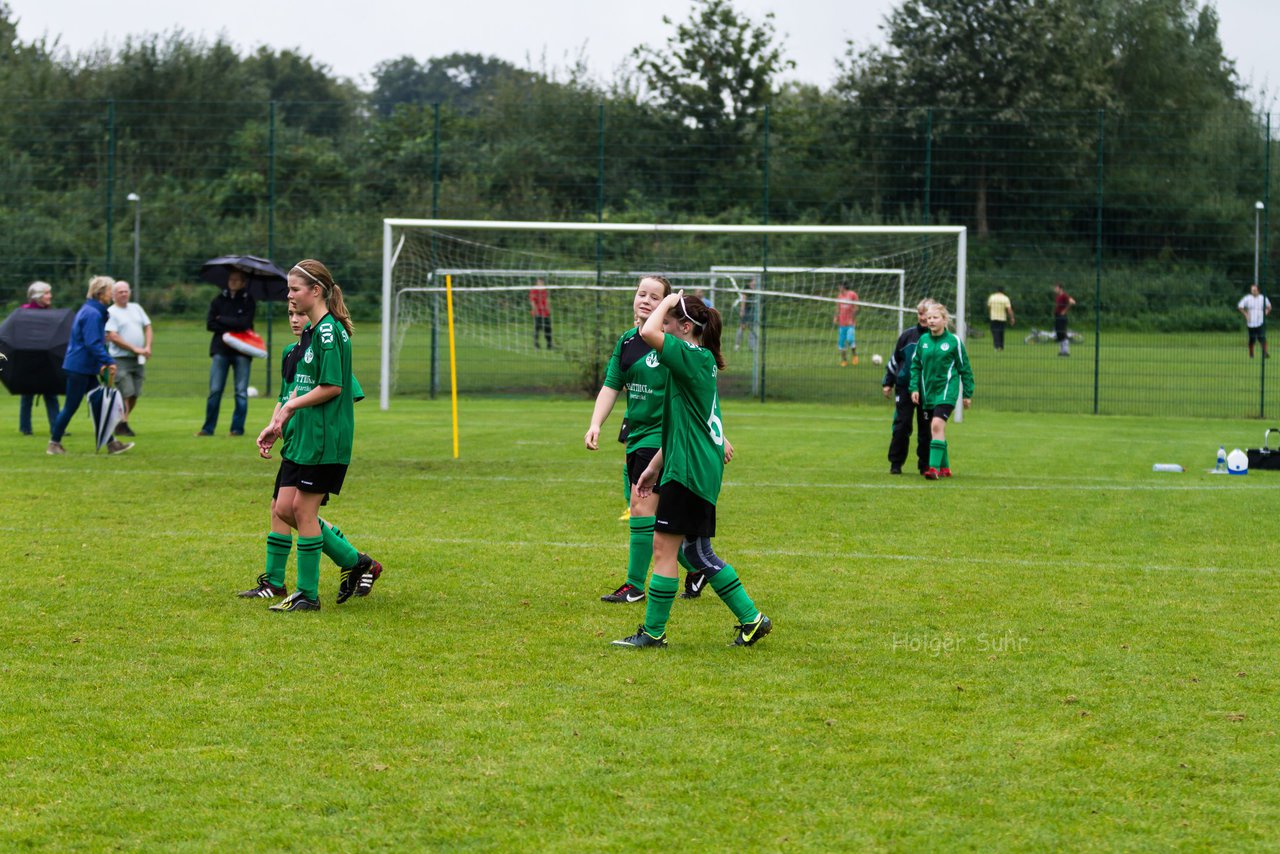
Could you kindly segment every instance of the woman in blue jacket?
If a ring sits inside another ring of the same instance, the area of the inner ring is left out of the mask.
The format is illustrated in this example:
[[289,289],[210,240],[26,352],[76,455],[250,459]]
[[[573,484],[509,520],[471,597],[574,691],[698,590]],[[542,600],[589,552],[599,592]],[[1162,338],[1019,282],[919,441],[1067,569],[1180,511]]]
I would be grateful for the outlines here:
[[[113,379],[117,366],[105,347],[104,334],[108,313],[107,307],[112,301],[113,278],[106,276],[95,276],[89,283],[86,301],[76,314],[62,367],[67,376],[65,403],[53,427],[47,453],[53,455],[65,454],[61,441],[69,423],[86,395],[96,385],[98,373],[106,369]],[[133,443],[122,444],[112,436],[107,446],[110,454],[122,453],[133,447]]]

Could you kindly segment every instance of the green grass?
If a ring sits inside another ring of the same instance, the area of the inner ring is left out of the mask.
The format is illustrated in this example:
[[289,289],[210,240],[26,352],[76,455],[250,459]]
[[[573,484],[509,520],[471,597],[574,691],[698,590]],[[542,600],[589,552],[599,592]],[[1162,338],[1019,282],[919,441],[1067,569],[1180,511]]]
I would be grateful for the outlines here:
[[[590,404],[560,400],[463,401],[461,460],[451,460],[447,405],[407,401],[386,414],[362,403],[355,467],[327,514],[388,569],[370,597],[335,606],[336,570],[324,563],[321,614],[270,615],[264,604],[232,597],[260,572],[273,464],[257,460],[249,439],[194,439],[199,400],[145,399],[135,417],[138,447],[122,457],[92,456],[84,417],[74,423],[66,457],[45,457],[43,440],[16,436],[14,400],[0,404],[5,521],[0,556],[10,571],[0,629],[0,849],[125,850],[695,850],[1261,848],[1272,844],[1279,815],[1274,604],[1280,591],[1269,520],[1276,475],[1208,476],[1217,444],[1254,444],[1256,422],[1034,416],[977,410],[949,430],[957,478],[938,484],[886,475],[887,408],[726,403],[726,428],[738,451],[721,498],[717,545],[777,627],[757,648],[729,648],[733,618],[712,594],[675,604],[666,651],[615,650],[607,642],[634,631],[642,609],[597,601],[621,581],[626,553],[617,447],[591,455],[580,447]],[[1183,462],[1186,475],[1152,474],[1152,462]],[[265,422],[270,406],[253,401],[249,424]]]

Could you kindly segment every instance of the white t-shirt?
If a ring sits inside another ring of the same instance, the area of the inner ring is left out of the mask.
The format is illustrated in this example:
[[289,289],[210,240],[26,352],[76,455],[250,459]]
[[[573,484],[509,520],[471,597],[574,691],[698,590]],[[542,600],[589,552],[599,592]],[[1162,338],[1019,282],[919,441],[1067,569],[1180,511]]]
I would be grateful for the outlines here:
[[1254,328],[1263,326],[1266,310],[1271,308],[1270,300],[1262,295],[1247,294],[1238,302],[1238,308],[1246,311],[1246,322],[1248,327]]
[[[152,324],[149,317],[143,308],[137,303],[129,302],[123,309],[113,303],[108,309],[108,318],[105,328],[105,332],[114,332],[131,345],[140,348],[144,347],[146,343],[145,329]],[[120,347],[114,343],[108,342],[109,353],[114,358],[135,357],[135,353]]]

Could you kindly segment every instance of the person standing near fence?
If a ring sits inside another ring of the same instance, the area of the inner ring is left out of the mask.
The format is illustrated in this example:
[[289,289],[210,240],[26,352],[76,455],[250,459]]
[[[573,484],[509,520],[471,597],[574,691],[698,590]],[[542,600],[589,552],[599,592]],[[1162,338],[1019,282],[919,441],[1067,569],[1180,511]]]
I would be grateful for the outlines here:
[[837,348],[841,367],[846,367],[851,361],[854,366],[860,364],[856,351],[856,318],[858,311],[858,294],[845,282],[840,285],[837,294],[837,306],[833,322],[838,328]]
[[[52,302],[51,285],[42,281],[35,281],[28,286],[28,301],[19,307],[23,309],[38,310],[48,309]],[[33,436],[32,413],[35,395],[25,395],[20,396],[19,423],[21,435]],[[45,394],[43,398],[48,421],[51,431],[60,411],[57,395]]]
[[541,332],[544,336],[547,350],[553,349],[551,312],[549,302],[549,292],[545,286],[544,278],[537,278],[534,288],[529,291],[531,314],[534,320],[533,341],[535,349],[539,348],[538,337]]
[[996,287],[994,292],[988,297],[987,304],[989,312],[990,327],[994,350],[1001,352],[1004,348],[1004,335],[1006,324],[1011,327],[1015,325],[1014,311],[1010,300],[1002,287]]
[[221,400],[229,371],[234,371],[234,393],[235,403],[230,428],[230,436],[242,436],[248,411],[248,388],[251,360],[249,356],[238,352],[224,343],[222,337],[225,332],[243,332],[253,329],[256,307],[256,303],[246,290],[247,279],[241,271],[234,271],[229,274],[226,288],[211,302],[207,318],[207,329],[213,333],[210,345],[211,369],[205,420],[197,436],[204,437],[214,436],[219,415]]
[[108,318],[105,329],[109,353],[115,359],[117,367],[116,382],[125,401],[125,414],[115,430],[117,435],[132,437],[136,435],[130,426],[129,419],[140,395],[145,376],[145,364],[151,354],[152,340],[152,326],[148,315],[140,305],[130,301],[131,289],[127,281],[117,281],[112,288],[113,303],[108,309]]
[[1269,299],[1261,294],[1259,287],[1255,282],[1250,289],[1250,293],[1245,295],[1238,303],[1237,309],[1245,318],[1248,335],[1248,351],[1250,359],[1255,357],[1255,342],[1260,342],[1265,359],[1270,357],[1266,338],[1265,321],[1271,310],[1271,303]]
[[1070,341],[1068,327],[1068,317],[1070,309],[1076,304],[1076,300],[1066,293],[1061,283],[1055,283],[1054,288],[1055,301],[1054,312],[1054,321],[1055,337],[1059,344],[1059,356],[1070,357]]

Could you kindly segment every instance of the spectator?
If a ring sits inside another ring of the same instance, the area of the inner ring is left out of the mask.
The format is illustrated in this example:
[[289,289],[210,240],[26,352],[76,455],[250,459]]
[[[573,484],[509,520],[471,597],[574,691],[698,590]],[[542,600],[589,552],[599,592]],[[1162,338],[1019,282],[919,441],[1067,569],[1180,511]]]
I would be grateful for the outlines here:
[[737,351],[740,347],[744,332],[746,332],[749,349],[755,350],[757,346],[756,319],[756,279],[748,279],[738,299],[739,326],[735,338],[734,350]]
[[[47,309],[51,306],[52,298],[51,285],[42,281],[35,281],[28,286],[28,301],[19,307],[24,309],[41,310]],[[32,414],[35,395],[21,395],[19,412],[20,432],[24,435],[33,435]],[[59,406],[57,395],[45,394],[43,398],[49,425],[52,430],[59,413]]]
[[214,435],[218,421],[221,398],[224,391],[229,370],[234,370],[234,389],[235,405],[230,427],[230,436],[243,436],[248,407],[248,388],[251,358],[227,346],[222,339],[223,333],[248,331],[253,328],[256,305],[245,289],[246,277],[240,271],[233,271],[228,278],[227,287],[211,302],[207,319],[207,329],[213,334],[210,346],[211,368],[205,421],[197,436],[206,437]]
[[1054,318],[1055,337],[1059,344],[1059,356],[1070,357],[1070,341],[1068,327],[1068,315],[1071,308],[1077,303],[1071,296],[1066,293],[1061,283],[1055,283],[1054,290],[1055,297]]
[[860,363],[856,352],[856,318],[858,311],[858,295],[847,282],[840,285],[837,294],[837,306],[834,318],[834,322],[838,329],[837,347],[841,368],[851,363],[856,366]]
[[[68,425],[86,395],[97,382],[97,376],[105,370],[114,378],[117,366],[105,347],[104,332],[108,314],[107,306],[112,300],[113,278],[106,276],[95,276],[90,280],[86,300],[75,316],[65,357],[62,366],[67,375],[67,389],[64,405],[53,427],[47,453],[51,455],[66,454],[61,442]],[[112,435],[107,444],[110,455],[122,453],[133,447],[134,443],[122,443]]]
[[996,287],[995,292],[990,295],[987,302],[989,312],[990,326],[994,350],[1001,352],[1004,348],[1004,333],[1006,324],[1011,327],[1015,325],[1014,311],[1010,300],[1002,287]]
[[539,348],[538,337],[540,331],[544,334],[547,350],[553,349],[552,336],[552,324],[549,303],[549,293],[545,286],[544,278],[537,278],[534,288],[529,291],[529,298],[531,306],[531,313],[534,320],[534,343],[535,349]]
[[1269,358],[1269,352],[1266,339],[1265,320],[1271,310],[1271,304],[1269,299],[1261,294],[1259,287],[1255,282],[1250,289],[1250,293],[1246,295],[1239,301],[1237,308],[1244,317],[1246,321],[1248,336],[1248,350],[1250,358],[1254,358],[1254,350],[1255,342],[1260,342],[1265,358]]
[[145,363],[151,355],[152,339],[152,326],[148,315],[140,305],[130,301],[131,289],[127,281],[117,281],[112,288],[113,303],[108,309],[108,318],[105,329],[109,355],[117,362],[116,383],[125,401],[125,416],[116,427],[116,434],[128,437],[136,436],[128,420],[140,395],[145,376]]
[[917,470],[923,475],[928,468],[930,444],[929,423],[924,407],[913,400],[910,393],[910,366],[920,338],[929,333],[925,319],[928,308],[934,303],[928,297],[917,304],[918,323],[904,331],[898,338],[882,379],[882,391],[885,397],[895,401],[895,409],[888,455],[890,474],[900,474],[909,452],[911,436],[914,428],[917,436]]

